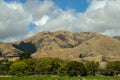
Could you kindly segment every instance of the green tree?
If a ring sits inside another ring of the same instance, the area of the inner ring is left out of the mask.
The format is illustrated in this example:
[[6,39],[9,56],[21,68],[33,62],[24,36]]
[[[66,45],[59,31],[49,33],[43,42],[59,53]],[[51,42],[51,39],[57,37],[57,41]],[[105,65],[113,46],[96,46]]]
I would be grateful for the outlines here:
[[21,54],[19,54],[20,59],[27,59],[31,58],[31,53],[27,51],[26,51]]
[[7,72],[9,68],[8,66],[4,64],[0,64],[0,74],[3,75],[7,74]]
[[9,61],[11,62],[7,62],[4,64],[0,64],[0,74],[5,75],[7,74],[10,68],[10,65],[14,62]]
[[34,74],[35,70],[35,66],[36,68],[35,63],[37,60],[32,58],[28,58],[30,59],[26,59],[22,60],[28,65],[28,68],[26,70],[26,74],[30,75],[33,74]]
[[35,64],[36,68],[35,66],[35,71],[40,73],[41,74],[50,74],[52,70],[52,63],[51,59],[53,58],[42,58],[38,60]]
[[62,60],[58,58],[51,58],[45,57],[47,58],[42,58],[38,60],[35,64],[35,71],[42,74],[58,74],[58,70],[62,63]]
[[108,76],[113,76],[114,74],[112,70],[106,68],[104,69],[100,69],[99,71],[101,75]]
[[58,70],[58,75],[61,76],[65,76],[66,74],[66,64],[64,62]]
[[63,65],[64,61],[58,58],[54,58],[50,60],[52,60],[51,64],[52,66],[52,74],[54,74],[54,75],[59,73],[59,68]]
[[95,76],[97,71],[99,70],[99,62],[89,61],[88,60],[85,64],[85,66],[87,70],[87,72],[91,75]]
[[25,75],[25,72],[28,67],[28,66],[25,62],[21,61],[20,61],[13,63],[10,67],[9,73],[12,75],[20,75],[18,76],[22,75]]
[[107,69],[108,73],[111,73],[111,75],[118,75],[120,72],[120,61],[114,61],[112,62],[108,62],[106,66],[106,71]]
[[86,70],[83,63],[82,63],[75,61],[71,61],[67,63],[65,67],[66,73],[68,76],[72,76],[83,75],[84,74],[85,75],[86,74]]

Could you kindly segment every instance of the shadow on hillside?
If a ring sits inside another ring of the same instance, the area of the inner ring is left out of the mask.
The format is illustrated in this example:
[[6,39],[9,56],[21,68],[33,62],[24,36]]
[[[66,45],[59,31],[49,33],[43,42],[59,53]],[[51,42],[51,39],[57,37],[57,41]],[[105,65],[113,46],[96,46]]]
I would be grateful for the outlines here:
[[13,48],[14,47],[20,50],[25,52],[26,51],[30,52],[31,53],[32,53],[36,52],[36,48],[35,45],[30,42],[26,42],[26,43],[23,41],[18,44],[13,44]]

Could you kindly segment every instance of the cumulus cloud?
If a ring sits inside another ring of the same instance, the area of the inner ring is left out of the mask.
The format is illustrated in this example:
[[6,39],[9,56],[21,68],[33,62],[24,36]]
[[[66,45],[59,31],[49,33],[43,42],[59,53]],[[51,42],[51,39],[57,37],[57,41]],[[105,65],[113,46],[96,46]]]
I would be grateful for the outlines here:
[[120,1],[118,0],[103,0],[99,1],[93,1],[88,9],[84,15],[85,15],[86,19],[86,21],[84,21],[84,24],[86,24],[86,28],[88,28],[88,31],[92,31],[101,33],[106,34],[111,36],[120,35],[120,28],[119,23],[120,25],[119,21],[120,23],[120,15],[119,17],[120,8],[119,10],[120,5]]
[[[64,11],[57,7],[52,7],[52,11],[53,12],[49,11],[45,14],[43,15],[48,15],[49,19],[49,20],[45,21],[47,22],[43,24],[45,25],[37,25],[36,30],[42,31],[46,30],[45,31],[49,30],[47,31],[53,31],[61,29],[64,29],[72,31],[83,32],[96,32],[104,34],[111,36],[116,36],[120,35],[120,25],[119,27],[120,21],[120,15],[119,17],[120,8],[119,10],[120,5],[120,1],[118,0],[91,0],[91,3],[88,9],[84,13],[76,12],[72,9],[71,9]],[[42,18],[41,19],[42,21]]]
[[[120,0],[87,0],[90,4],[88,8],[84,13],[80,12],[75,12],[77,11],[73,9],[63,10],[50,0],[41,1],[37,0],[28,0],[27,2],[23,4],[19,2],[14,2],[16,1],[9,3],[2,1],[0,1],[0,40],[7,41],[11,41],[24,38],[25,37],[30,36],[38,32],[43,31],[53,31],[61,29],[64,29],[77,32],[96,32],[104,34],[111,36],[119,36],[120,34],[120,15],[119,17],[120,9]],[[35,26],[34,30],[31,31],[28,25],[32,22]]]
[[29,32],[29,28],[27,27],[30,20],[30,19],[29,15],[25,12],[21,4],[19,3],[14,3],[16,2],[12,3],[6,3],[3,1],[1,1],[0,4],[0,12],[1,10],[0,15],[0,40],[7,40],[11,39],[12,41],[12,38],[20,38]]

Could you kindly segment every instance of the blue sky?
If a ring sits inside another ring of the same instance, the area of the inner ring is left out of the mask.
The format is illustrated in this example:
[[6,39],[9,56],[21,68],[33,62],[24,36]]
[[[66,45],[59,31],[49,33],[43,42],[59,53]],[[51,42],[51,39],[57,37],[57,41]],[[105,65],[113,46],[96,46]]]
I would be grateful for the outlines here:
[[72,8],[79,12],[85,12],[87,8],[89,5],[89,3],[85,0],[52,0],[55,4],[64,10],[71,8]]
[[[64,10],[71,9],[73,9],[78,12],[85,12],[89,5],[90,4],[86,1],[88,0],[50,0],[52,1],[56,4],[55,5],[59,7]],[[4,0],[9,3],[12,2],[16,1],[19,2],[24,3],[28,0]],[[38,0],[41,1],[45,1],[43,0]],[[33,0],[33,1],[34,1],[35,0]]]

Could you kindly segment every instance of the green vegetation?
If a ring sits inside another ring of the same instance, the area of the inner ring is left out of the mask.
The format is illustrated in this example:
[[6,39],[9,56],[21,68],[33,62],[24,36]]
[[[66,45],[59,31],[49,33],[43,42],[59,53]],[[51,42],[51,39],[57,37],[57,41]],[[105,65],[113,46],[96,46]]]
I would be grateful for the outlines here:
[[119,73],[120,75],[120,61],[118,61],[108,62],[105,68],[104,69],[100,69],[99,66],[99,62],[89,61],[85,62],[85,63],[74,61],[62,60],[58,58],[51,58],[47,57],[38,59],[34,59],[29,56],[28,56],[26,57],[25,57],[19,60],[17,60],[13,62],[9,62],[1,63],[0,66],[0,75],[5,75],[9,76],[7,75],[14,76],[22,76],[39,75],[47,75],[64,76],[70,76],[68,77],[76,76],[74,77],[83,76],[96,76],[96,74],[100,76],[102,75],[107,76],[114,76],[116,75],[117,77]]
[[91,61],[87,61],[85,64],[85,66],[87,70],[88,74],[95,76],[97,71],[98,71],[99,67],[99,63],[97,62]]
[[31,53],[27,51],[26,51],[21,54],[19,54],[20,59],[29,59],[31,57]]
[[76,76],[81,75],[82,76],[86,76],[86,69],[83,63],[82,63],[75,61],[71,61],[67,63],[65,67],[66,74],[69,76]]
[[120,75],[120,61],[114,61],[112,62],[108,62],[105,69],[101,70],[101,74],[103,75],[110,76],[114,76],[114,75],[118,76],[119,73]]
[[64,77],[50,76],[28,76],[26,77],[0,77],[0,80],[120,80],[120,77]]
[[35,67],[35,72],[39,73],[40,74],[57,74],[58,70],[60,67],[61,65],[62,67],[63,60],[56,58],[43,58],[39,59],[37,62],[36,60]]
[[28,67],[28,64],[24,62],[20,61],[22,62],[17,62],[13,63],[10,67],[9,74],[14,75],[24,75]]

